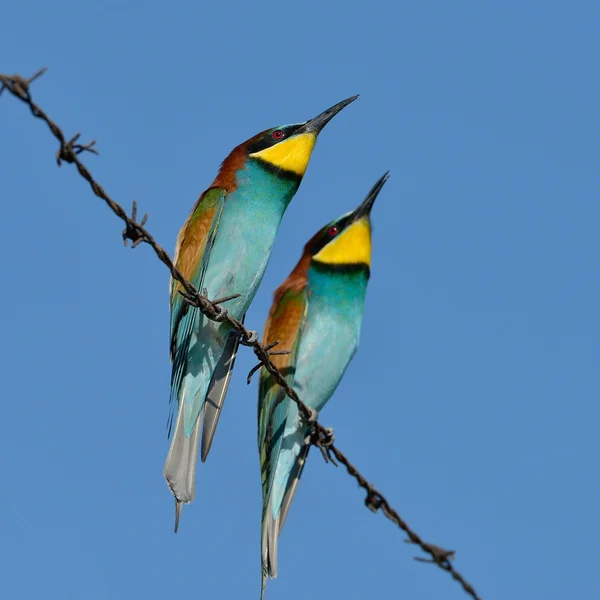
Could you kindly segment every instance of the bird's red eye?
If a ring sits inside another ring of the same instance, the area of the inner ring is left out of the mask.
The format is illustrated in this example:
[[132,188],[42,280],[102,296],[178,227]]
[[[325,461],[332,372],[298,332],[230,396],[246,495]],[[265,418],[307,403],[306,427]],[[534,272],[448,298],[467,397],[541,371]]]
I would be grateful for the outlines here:
[[275,130],[272,134],[272,137],[275,139],[282,139],[284,136],[285,135],[283,131],[278,129],[279,130]]
[[339,231],[337,226],[331,226],[328,230],[328,234],[332,237],[336,235],[338,232]]

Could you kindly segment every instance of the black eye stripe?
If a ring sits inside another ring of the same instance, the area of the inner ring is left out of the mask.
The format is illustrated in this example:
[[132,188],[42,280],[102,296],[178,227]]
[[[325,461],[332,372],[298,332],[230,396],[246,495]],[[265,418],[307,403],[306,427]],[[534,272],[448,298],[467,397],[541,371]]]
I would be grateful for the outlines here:
[[[250,154],[255,153],[270,147],[292,136],[301,125],[293,125],[295,126],[281,127],[264,132],[262,136],[253,143],[247,146],[247,150]],[[280,136],[276,133],[280,131],[283,135]]]
[[[338,234],[344,230],[352,218],[352,214],[347,216],[337,221],[332,226],[331,224],[323,228],[316,236],[310,248],[310,252],[313,256],[316,254],[335,238]],[[331,232],[335,229],[334,233]]]

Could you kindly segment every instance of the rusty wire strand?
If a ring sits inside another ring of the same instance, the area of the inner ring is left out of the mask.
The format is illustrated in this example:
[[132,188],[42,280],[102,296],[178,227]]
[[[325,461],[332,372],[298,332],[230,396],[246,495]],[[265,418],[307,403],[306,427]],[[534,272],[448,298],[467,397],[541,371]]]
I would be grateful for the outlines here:
[[144,216],[141,222],[137,222],[137,202],[133,202],[132,217],[128,216],[123,207],[110,198],[101,185],[97,183],[87,168],[79,159],[79,155],[85,152],[98,153],[94,146],[95,140],[87,144],[78,144],[79,132],[68,141],[63,132],[32,99],[29,89],[30,84],[46,72],[44,67],[28,79],[18,75],[0,75],[0,97],[5,89],[28,106],[33,116],[44,121],[60,144],[56,159],[59,166],[64,162],[74,164],[80,174],[89,184],[94,194],[103,200],[108,206],[126,225],[122,235],[125,245],[131,240],[133,248],[143,242],[152,247],[159,260],[167,266],[173,279],[179,282],[183,288],[182,295],[190,305],[199,308],[204,315],[213,321],[229,323],[240,335],[240,343],[251,347],[260,364],[249,373],[248,380],[261,366],[266,369],[290,399],[296,403],[303,418],[312,425],[311,443],[320,450],[326,462],[343,465],[349,474],[366,493],[365,506],[375,513],[380,511],[408,535],[407,542],[418,545],[430,558],[414,557],[419,561],[433,563],[450,574],[474,600],[482,600],[476,591],[453,566],[450,561],[456,553],[426,542],[416,534],[391,506],[383,494],[370,484],[345,455],[334,444],[333,430],[326,428],[316,421],[316,413],[304,403],[270,359],[270,355],[287,352],[269,352],[274,345],[264,346],[260,343],[256,332],[246,329],[240,321],[230,316],[220,304],[236,296],[211,301],[184,278],[167,253],[144,227],[149,215]]

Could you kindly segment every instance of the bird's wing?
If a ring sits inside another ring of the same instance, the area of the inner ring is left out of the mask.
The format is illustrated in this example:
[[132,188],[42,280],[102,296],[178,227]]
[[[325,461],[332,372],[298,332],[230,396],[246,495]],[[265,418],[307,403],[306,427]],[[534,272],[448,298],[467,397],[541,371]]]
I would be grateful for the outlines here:
[[[184,277],[189,281],[202,293],[202,284],[226,197],[226,191],[221,188],[211,188],[202,194],[179,234],[175,255],[175,264]],[[176,410],[179,391],[184,374],[191,334],[201,315],[199,309],[190,306],[179,292],[184,291],[180,283],[171,278],[170,292],[171,312],[170,335],[170,355],[173,366],[171,386],[171,405],[170,425]]]
[[[260,456],[263,499],[262,536],[263,582],[268,573],[275,577],[277,570],[277,539],[285,513],[281,517],[277,506],[277,517],[274,513],[271,499],[274,489],[280,498],[284,498],[286,514],[296,486],[292,480],[296,481],[302,470],[302,464],[307,454],[302,451],[294,459],[288,451],[286,457],[291,460],[290,466],[279,465],[288,475],[278,484],[274,480],[281,454],[283,438],[291,403],[280,386],[276,384],[271,375],[263,367],[259,388],[259,426],[258,439]],[[299,344],[308,306],[305,289],[278,289],[265,329],[264,343],[269,344],[279,340],[277,349],[288,350],[290,354],[274,356],[272,360],[285,377],[289,385],[293,384]],[[288,488],[291,493],[286,495]]]
[[[203,427],[201,449],[201,459],[204,463],[210,450],[224,401],[229,385],[236,357],[240,339],[239,334],[233,330],[229,335],[223,352],[212,375],[203,409]],[[240,321],[243,323],[245,319],[245,314]]]
[[[281,292],[272,305],[263,336],[263,343],[267,345],[276,341],[280,342],[274,350],[287,350],[289,354],[272,356],[272,361],[285,377],[290,386],[293,382],[298,346],[307,306],[305,290],[289,290]],[[264,367],[261,371],[259,391],[259,429],[258,438],[261,455],[261,467],[263,471],[263,495],[265,494],[271,468],[270,459],[277,456],[277,448],[280,443],[278,430],[285,422],[287,407],[286,394]]]

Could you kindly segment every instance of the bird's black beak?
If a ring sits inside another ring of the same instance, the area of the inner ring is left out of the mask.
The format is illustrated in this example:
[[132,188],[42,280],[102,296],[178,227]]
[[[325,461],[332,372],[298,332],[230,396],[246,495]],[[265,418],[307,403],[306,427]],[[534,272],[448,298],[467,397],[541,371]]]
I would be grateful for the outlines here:
[[316,117],[303,124],[293,135],[296,135],[304,133],[315,132],[317,135],[334,116],[351,103],[358,98],[358,94],[354,96],[342,101],[321,113]]
[[362,217],[369,215],[379,193],[386,182],[389,178],[389,171],[387,171],[377,182],[372,188],[364,200],[351,215],[351,221],[353,222],[358,220]]

